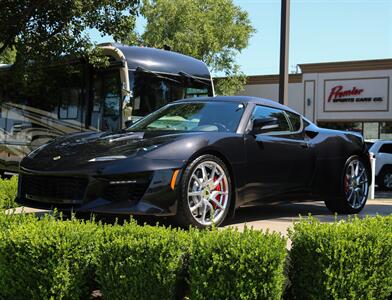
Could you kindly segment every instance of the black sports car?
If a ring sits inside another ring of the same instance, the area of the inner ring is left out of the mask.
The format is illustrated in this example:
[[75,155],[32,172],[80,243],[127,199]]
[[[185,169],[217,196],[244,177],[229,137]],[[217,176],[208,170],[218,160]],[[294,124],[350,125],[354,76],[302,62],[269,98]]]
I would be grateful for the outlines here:
[[370,169],[368,155],[362,136],[355,133],[324,129],[320,128],[289,108],[269,100],[240,96],[234,97],[198,98],[173,102],[145,117],[124,131],[115,133],[80,133],[59,138],[30,153],[20,164],[19,188],[17,202],[27,206],[109,214],[120,214],[175,215],[180,223],[204,227],[214,222],[218,225],[238,207],[246,203],[290,192],[304,192],[321,196],[330,210],[340,213],[358,213],[364,206],[367,199],[370,181]]

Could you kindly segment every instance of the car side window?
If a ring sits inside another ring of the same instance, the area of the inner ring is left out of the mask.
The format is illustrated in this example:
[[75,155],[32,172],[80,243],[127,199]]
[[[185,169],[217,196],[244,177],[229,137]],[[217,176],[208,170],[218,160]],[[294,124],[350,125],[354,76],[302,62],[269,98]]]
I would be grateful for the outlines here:
[[383,153],[392,154],[392,144],[385,144],[383,145],[382,145],[379,151],[379,153]]
[[271,131],[265,132],[267,134],[271,132],[277,133],[290,132],[290,127],[287,119],[283,110],[278,109],[270,107],[258,105],[256,105],[255,110],[254,108],[251,118],[252,123],[254,119],[258,119],[271,118],[276,118],[278,122],[278,126],[279,127],[275,128],[269,130]]
[[288,117],[291,124],[291,130],[294,132],[296,132],[300,130],[301,128],[301,117],[298,115],[294,113],[287,111],[286,112],[286,113]]

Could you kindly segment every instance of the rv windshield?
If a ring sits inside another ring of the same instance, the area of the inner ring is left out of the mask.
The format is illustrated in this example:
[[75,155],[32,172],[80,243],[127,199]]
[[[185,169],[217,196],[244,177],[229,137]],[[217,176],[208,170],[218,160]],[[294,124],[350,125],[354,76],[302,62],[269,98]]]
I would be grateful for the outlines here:
[[153,73],[137,71],[130,71],[129,73],[131,96],[129,106],[132,111],[130,113],[133,119],[137,119],[146,115],[165,105],[170,102],[185,98],[205,96],[212,96],[212,88],[209,81],[194,80],[191,78],[184,76],[176,76],[162,75]]

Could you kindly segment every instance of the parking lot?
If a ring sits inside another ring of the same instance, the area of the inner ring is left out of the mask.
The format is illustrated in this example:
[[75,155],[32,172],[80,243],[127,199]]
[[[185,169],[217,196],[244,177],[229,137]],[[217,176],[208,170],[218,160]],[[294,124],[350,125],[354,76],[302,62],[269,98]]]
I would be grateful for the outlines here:
[[[233,226],[243,230],[244,225],[258,229],[276,231],[286,235],[288,228],[292,227],[294,222],[300,219],[300,216],[306,217],[310,214],[323,222],[333,222],[335,219],[335,215],[330,212],[321,201],[307,201],[305,202],[293,202],[281,204],[253,206],[243,207],[237,210],[235,218],[232,219],[227,222],[226,226]],[[365,207],[359,215],[360,217],[380,215],[388,215],[392,214],[392,196],[389,194],[390,198],[379,198],[375,200],[368,200],[368,201]],[[348,216],[339,216],[338,219],[344,219]]]

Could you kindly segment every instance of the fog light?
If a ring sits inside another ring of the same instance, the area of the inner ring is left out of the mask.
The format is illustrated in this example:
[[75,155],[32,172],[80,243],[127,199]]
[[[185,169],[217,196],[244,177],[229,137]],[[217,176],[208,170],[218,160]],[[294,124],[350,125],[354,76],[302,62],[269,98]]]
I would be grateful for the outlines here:
[[121,181],[111,181],[108,183],[112,185],[121,184],[133,184],[137,182],[136,180],[125,180]]

